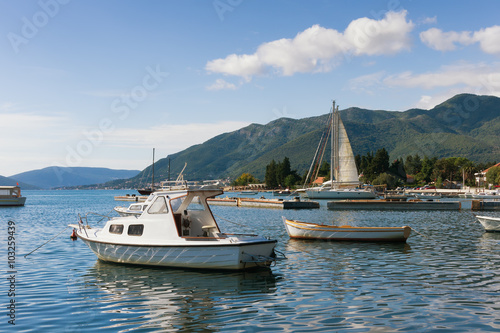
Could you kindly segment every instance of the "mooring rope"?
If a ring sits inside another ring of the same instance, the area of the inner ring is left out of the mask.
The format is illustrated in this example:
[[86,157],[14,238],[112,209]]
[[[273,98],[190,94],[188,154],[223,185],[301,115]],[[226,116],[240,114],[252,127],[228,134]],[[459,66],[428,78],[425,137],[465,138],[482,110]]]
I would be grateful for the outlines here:
[[214,216],[230,223],[243,227],[247,228],[248,226],[232,221],[224,218],[215,214],[212,215]]
[[24,254],[25,259],[26,257],[42,247],[47,244],[61,234],[68,228],[71,226],[67,226],[66,228],[53,237],[49,240],[38,247],[32,251],[25,255]]
[[423,237],[428,239],[428,237],[420,233],[412,227],[410,227],[412,231],[413,231],[421,236],[423,236]]

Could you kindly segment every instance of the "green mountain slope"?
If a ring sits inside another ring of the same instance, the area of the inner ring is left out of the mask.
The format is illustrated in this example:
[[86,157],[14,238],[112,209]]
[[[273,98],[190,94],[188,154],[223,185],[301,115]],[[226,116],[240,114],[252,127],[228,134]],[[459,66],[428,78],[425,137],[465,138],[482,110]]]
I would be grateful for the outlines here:
[[[415,154],[441,157],[462,156],[478,162],[500,161],[500,99],[496,97],[460,94],[438,105],[431,110],[411,109],[403,112],[349,108],[341,111],[341,115],[351,142],[354,153],[363,155],[381,148],[386,148],[392,159]],[[285,156],[289,157],[293,168],[301,174],[308,168],[328,118],[327,112],[322,116],[300,119],[281,118],[265,125],[253,124],[236,131],[219,135],[202,144],[193,146],[181,152],[170,155],[170,178],[174,180],[187,161],[187,166],[183,177],[190,180],[214,179],[228,177],[235,178],[245,172],[252,173],[255,177],[263,179],[266,165],[272,160],[281,161]],[[168,176],[168,159],[164,158],[155,163],[155,179],[164,181]],[[136,186],[141,180],[151,176],[151,167],[149,167],[128,182],[130,186]]]

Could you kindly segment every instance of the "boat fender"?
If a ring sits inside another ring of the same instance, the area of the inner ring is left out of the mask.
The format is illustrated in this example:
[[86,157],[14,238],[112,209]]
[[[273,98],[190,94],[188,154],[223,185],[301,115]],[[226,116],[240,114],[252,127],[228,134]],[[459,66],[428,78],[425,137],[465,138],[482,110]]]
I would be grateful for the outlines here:
[[77,240],[76,232],[74,228],[70,237],[70,239],[74,241]]

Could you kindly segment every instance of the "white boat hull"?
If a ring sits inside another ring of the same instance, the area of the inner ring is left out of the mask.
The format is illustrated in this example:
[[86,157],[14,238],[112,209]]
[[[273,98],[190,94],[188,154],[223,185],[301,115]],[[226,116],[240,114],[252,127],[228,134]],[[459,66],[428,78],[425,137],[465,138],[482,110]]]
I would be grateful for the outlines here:
[[485,216],[476,216],[476,217],[486,231],[499,232],[500,232],[500,218],[489,217]]
[[[258,267],[268,267],[274,260],[274,249],[276,241],[263,238],[257,240],[245,242],[221,242],[216,240],[210,241],[195,241],[188,242],[184,245],[147,245],[117,244],[102,242],[90,239],[82,235],[82,231],[78,231],[77,234],[101,260],[110,262],[145,265],[186,268],[240,270]],[[93,231],[87,231],[89,235]]]
[[396,242],[406,242],[411,232],[411,228],[407,226],[401,227],[363,227],[341,226],[335,226],[323,225],[312,223],[308,223],[292,220],[288,220],[284,218],[285,227],[290,237],[300,239],[317,239],[326,240],[349,241],[373,241]]
[[371,191],[359,190],[352,190],[326,189],[318,190],[312,189],[310,190],[306,190],[306,195],[311,199],[375,199],[376,197],[375,193]]

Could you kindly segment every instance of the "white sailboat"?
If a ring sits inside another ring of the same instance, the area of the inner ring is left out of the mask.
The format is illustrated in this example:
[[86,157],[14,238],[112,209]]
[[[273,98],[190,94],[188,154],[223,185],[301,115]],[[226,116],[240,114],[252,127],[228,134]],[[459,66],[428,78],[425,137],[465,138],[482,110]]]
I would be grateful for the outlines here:
[[335,106],[335,101],[333,101],[332,114],[330,120],[331,150],[330,172],[334,180],[323,183],[322,186],[306,189],[307,196],[312,199],[373,199],[377,197],[374,192],[368,189],[359,188],[360,183],[354,156],[348,136],[343,123],[340,117],[339,108]]

